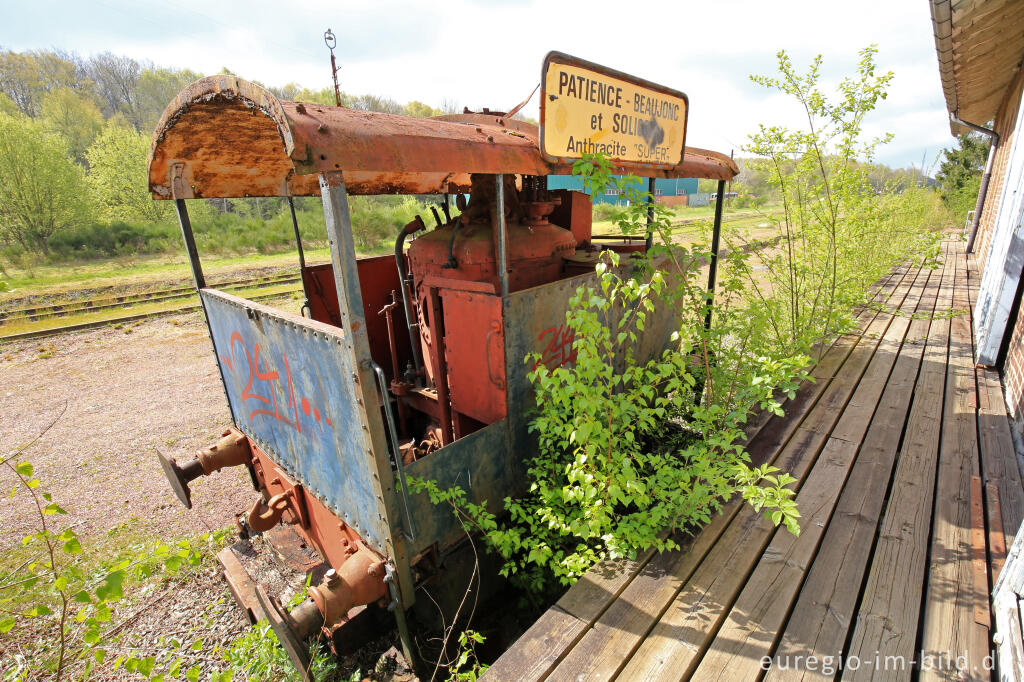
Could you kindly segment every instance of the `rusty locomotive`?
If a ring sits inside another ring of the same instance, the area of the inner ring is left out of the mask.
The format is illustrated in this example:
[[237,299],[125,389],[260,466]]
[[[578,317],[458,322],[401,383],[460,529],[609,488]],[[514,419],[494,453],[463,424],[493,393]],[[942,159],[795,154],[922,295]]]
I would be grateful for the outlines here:
[[[186,463],[161,457],[162,468],[181,503],[191,506],[190,481],[229,466],[247,467],[257,493],[253,507],[239,516],[242,531],[255,534],[288,523],[330,568],[301,605],[289,612],[265,589],[228,576],[234,593],[247,608],[267,617],[298,668],[308,664],[303,639],[321,630],[336,637],[357,606],[388,603],[393,611],[407,656],[412,657],[406,612],[416,602],[418,586],[435,578],[465,535],[448,509],[434,507],[424,495],[410,495],[402,484],[406,474],[464,486],[472,500],[499,501],[524,487],[524,461],[536,447],[526,427],[532,399],[524,356],[537,351],[550,367],[572,361],[572,334],[564,325],[568,299],[590,277],[600,249],[634,252],[649,247],[642,239],[592,234],[590,197],[580,192],[547,190],[547,175],[571,173],[572,160],[544,153],[544,103],[541,128],[495,112],[418,118],[280,100],[264,88],[227,74],[193,82],[168,105],[153,136],[148,181],[154,199],[174,202],[234,425],[220,440]],[[188,199],[321,196],[332,263],[308,266],[299,256],[306,314],[292,315],[206,286],[187,208]],[[394,255],[356,258],[347,199],[356,194],[416,194],[438,198],[426,222],[418,217],[397,234]],[[730,157],[674,142],[679,155],[666,161],[617,159],[619,171],[647,177],[717,178],[720,192],[738,170]],[[657,352],[667,344],[674,324],[667,314],[645,332],[640,354]],[[614,78],[626,76],[567,58],[563,62]]]

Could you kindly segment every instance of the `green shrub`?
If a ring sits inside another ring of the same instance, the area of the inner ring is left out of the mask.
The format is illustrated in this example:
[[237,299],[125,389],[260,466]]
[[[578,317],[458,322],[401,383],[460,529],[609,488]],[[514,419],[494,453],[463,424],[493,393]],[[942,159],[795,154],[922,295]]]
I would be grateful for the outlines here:
[[[282,199],[234,200],[189,201],[188,208],[200,255],[257,253],[268,254],[295,249],[294,231],[287,203]],[[117,221],[111,223],[81,222],[55,233],[48,240],[50,261],[59,262],[131,255],[178,253],[182,250],[181,234],[176,219],[161,222]],[[353,234],[358,249],[371,250],[392,245],[401,228],[419,213],[429,226],[433,222],[429,208],[421,199],[409,196],[350,197]],[[327,240],[321,200],[316,197],[296,198],[296,213],[304,246],[311,248],[327,246]],[[15,262],[36,257],[35,250],[9,241],[3,252],[6,261]]]
[[[792,391],[805,357],[770,357],[759,352],[758,336],[733,291],[715,306],[715,323],[706,330],[702,319],[708,309],[699,264],[708,253],[673,248],[673,260],[681,265],[681,272],[629,275],[614,267],[599,267],[599,284],[579,287],[565,318],[574,335],[575,364],[550,370],[535,355],[528,358],[537,407],[529,429],[539,437],[539,452],[528,463],[529,494],[505,501],[508,520],[500,521],[482,506],[468,503],[460,487],[442,490],[431,481],[410,479],[411,490],[426,492],[434,502],[451,504],[466,523],[481,531],[492,549],[505,559],[503,574],[518,576],[530,589],[541,590],[555,581],[570,585],[598,560],[632,556],[651,547],[662,550],[678,547],[672,529],[691,530],[704,524],[737,492],[776,522],[798,532],[789,476],[769,467],[751,468],[743,443],[742,426],[752,410],[760,408],[782,413],[773,391]],[[659,303],[671,305],[683,318],[668,350],[646,362],[632,354]],[[734,279],[727,277],[722,291],[735,286]]]
[[[708,301],[702,270],[711,255],[704,246],[688,250],[670,243],[671,210],[661,204],[654,205],[654,223],[647,227],[647,195],[632,188],[635,178],[614,178],[609,160],[587,155],[573,168],[588,187],[602,188],[613,182],[629,201],[616,220],[623,233],[655,232],[664,240],[651,259],[622,267],[615,252],[606,252],[595,285],[578,287],[565,318],[573,336],[574,363],[549,370],[535,353],[526,358],[537,403],[529,429],[538,436],[538,453],[528,462],[528,494],[505,500],[506,519],[500,521],[482,505],[469,503],[461,487],[442,490],[432,481],[409,479],[410,488],[451,506],[466,527],[481,531],[490,548],[504,558],[503,575],[514,576],[531,590],[541,590],[554,583],[571,584],[595,563],[606,558],[632,557],[649,548],[663,550],[678,547],[674,530],[690,531],[704,524],[736,493],[773,521],[798,533],[798,514],[789,485],[795,479],[769,466],[750,468],[742,428],[749,414],[757,408],[783,414],[776,393],[792,395],[808,358],[798,353],[764,353],[767,331],[758,317],[750,315],[743,296],[743,267],[732,264],[747,257],[737,249],[724,258],[720,288],[714,304]],[[666,350],[648,360],[634,353],[658,314],[679,321]]]
[[617,206],[607,203],[595,203],[593,206],[593,219],[595,222],[602,221],[615,220],[621,211]]
[[349,203],[353,233],[357,247],[371,248],[386,244],[393,244],[401,228],[420,214],[428,228],[433,226],[434,222],[428,206],[412,196],[375,196],[367,197],[358,196],[351,197]]
[[[0,581],[0,636],[19,630],[29,643],[23,653],[0,660],[0,674],[12,680],[77,677],[87,680],[94,669],[123,669],[149,678],[156,668],[180,670],[181,660],[173,650],[159,659],[136,651],[109,662],[106,651],[114,642],[117,630],[112,622],[116,607],[123,603],[130,589],[156,576],[187,578],[223,543],[228,530],[206,533],[193,540],[143,542],[116,549],[108,542],[84,542],[71,526],[61,521],[66,512],[43,488],[31,462],[21,459],[26,447],[0,458],[0,465],[14,475],[15,484],[9,496],[17,503],[24,504],[33,516],[33,530],[22,538],[21,548],[12,549]],[[189,679],[196,679],[198,667],[190,672]],[[116,528],[108,533],[108,540],[117,534]]]
[[148,224],[116,222],[111,224],[90,223],[67,229],[54,235],[50,243],[55,259],[67,260],[74,258],[85,259],[141,253],[162,253],[172,245],[177,246],[180,242],[180,231],[176,225],[166,224]]
[[930,211],[938,205],[913,188],[903,192],[892,183],[880,192],[870,184],[870,164],[877,146],[892,137],[863,140],[863,120],[885,96],[893,72],[876,75],[875,46],[861,50],[856,76],[844,79],[832,99],[819,88],[821,57],[814,58],[806,73],[799,73],[784,51],[778,53],[778,76],[752,76],[752,81],[792,97],[806,113],[807,127],[794,129],[762,125],[744,148],[760,158],[747,160],[747,167],[763,173],[769,186],[783,198],[783,216],[771,219],[781,235],[778,249],[755,248],[755,257],[761,268],[746,269],[751,313],[760,317],[770,333],[768,341],[775,352],[809,353],[815,345],[850,328],[853,306],[863,302],[869,286],[896,262],[933,245],[935,232],[946,222]]
[[946,207],[949,213],[949,221],[958,227],[964,226],[968,212],[975,210],[981,182],[981,176],[972,176],[964,181],[965,185],[947,194],[944,198]]

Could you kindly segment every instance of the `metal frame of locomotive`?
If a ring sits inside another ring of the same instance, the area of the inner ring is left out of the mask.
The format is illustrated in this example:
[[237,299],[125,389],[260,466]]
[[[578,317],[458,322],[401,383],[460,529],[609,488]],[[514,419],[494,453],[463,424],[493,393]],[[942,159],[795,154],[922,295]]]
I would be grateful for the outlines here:
[[[585,193],[546,190],[546,175],[571,173],[570,163],[546,160],[538,148],[538,127],[489,112],[424,119],[279,100],[259,85],[230,76],[213,76],[189,85],[168,106],[157,127],[150,155],[149,186],[154,198],[174,201],[234,425],[221,440],[184,464],[160,457],[165,473],[182,503],[191,506],[189,481],[228,466],[247,466],[259,498],[240,520],[254,533],[288,522],[332,569],[309,592],[310,599],[289,613],[260,587],[255,597],[297,666],[306,663],[302,638],[321,630],[333,635],[354,607],[379,601],[393,608],[407,656],[412,654],[405,613],[415,601],[418,585],[435,577],[446,556],[465,536],[448,508],[434,507],[424,495],[408,495],[401,484],[407,474],[464,487],[472,499],[496,502],[523,490],[525,458],[537,447],[527,428],[532,398],[524,356],[539,351],[551,366],[571,360],[572,339],[564,324],[568,299],[592,274],[597,247],[591,233],[591,202]],[[289,314],[206,286],[186,206],[188,199],[322,196],[332,263],[315,266],[299,261],[309,317]],[[347,198],[351,194],[444,195],[429,231],[419,217],[400,231],[394,255],[356,259]],[[689,147],[674,167],[621,163],[621,171],[649,177],[717,178],[720,192],[738,170],[730,157]],[[649,325],[637,356],[664,349],[675,323],[663,315],[661,324]],[[603,247],[632,252],[646,245],[623,238],[600,241]]]

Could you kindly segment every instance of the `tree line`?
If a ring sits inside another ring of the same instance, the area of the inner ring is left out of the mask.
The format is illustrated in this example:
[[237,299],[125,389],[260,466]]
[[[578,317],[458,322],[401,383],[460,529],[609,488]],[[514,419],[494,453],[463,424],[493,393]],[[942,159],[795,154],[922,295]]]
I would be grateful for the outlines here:
[[[167,68],[106,52],[85,58],[73,52],[46,50],[17,52],[0,48],[0,252],[0,264],[25,258],[110,255],[122,249],[163,250],[175,224],[169,203],[152,201],[147,188],[146,164],[152,133],[167,104],[187,85],[204,75],[188,69]],[[403,103],[373,94],[357,95],[341,93],[343,105],[357,109],[420,116],[432,116],[459,111],[455,102],[445,101],[439,109],[418,101]],[[287,210],[282,201],[266,200],[259,202],[217,200],[204,203],[199,212],[222,217],[218,224],[231,223],[230,218],[268,220]],[[333,87],[314,90],[292,83],[267,88],[280,98],[332,105],[336,104]],[[316,210],[311,202],[299,207]]]

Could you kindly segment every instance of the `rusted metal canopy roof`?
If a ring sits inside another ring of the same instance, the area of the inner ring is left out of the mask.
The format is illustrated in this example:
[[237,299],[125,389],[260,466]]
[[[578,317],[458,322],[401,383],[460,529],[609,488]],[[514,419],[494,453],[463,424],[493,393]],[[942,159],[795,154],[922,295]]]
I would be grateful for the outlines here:
[[[948,111],[969,122],[982,125],[993,119],[1024,57],[1024,4],[1018,0],[930,0],[931,12],[942,85]],[[967,132],[959,124],[950,123],[953,134]]]
[[[188,86],[167,107],[156,128],[149,158],[149,187],[155,199],[319,195],[318,174],[342,169],[350,194],[422,194],[468,190],[470,173],[547,175],[571,173],[571,166],[546,163],[539,154],[537,126],[484,114],[418,118],[279,100],[265,88],[233,76],[219,75],[202,79]],[[687,147],[683,163],[671,169],[656,171],[626,163],[621,172],[647,176],[731,179],[739,172],[733,159],[719,153]]]

